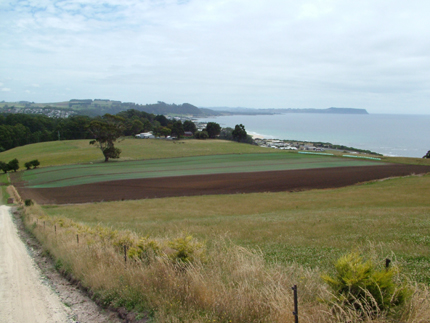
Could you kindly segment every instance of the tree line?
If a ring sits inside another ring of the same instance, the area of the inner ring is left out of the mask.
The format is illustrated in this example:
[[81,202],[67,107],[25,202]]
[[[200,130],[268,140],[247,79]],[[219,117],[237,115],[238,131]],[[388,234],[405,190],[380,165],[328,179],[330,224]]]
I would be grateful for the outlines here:
[[50,118],[44,115],[14,114],[0,114],[0,152],[28,144],[58,140],[93,139],[90,143],[97,144],[104,154],[106,162],[109,158],[119,158],[120,150],[114,147],[114,143],[119,137],[134,135],[138,133],[151,131],[155,136],[166,137],[171,136],[180,139],[187,132],[193,137],[198,139],[217,138],[242,142],[252,143],[252,138],[248,136],[243,125],[236,125],[235,129],[229,128],[222,129],[218,123],[209,122],[204,130],[198,131],[196,125],[190,120],[182,121],[174,119],[170,119],[163,115],[156,115],[141,111],[130,109],[119,113],[115,115],[107,114],[95,117],[85,116],[73,116],[63,119]]

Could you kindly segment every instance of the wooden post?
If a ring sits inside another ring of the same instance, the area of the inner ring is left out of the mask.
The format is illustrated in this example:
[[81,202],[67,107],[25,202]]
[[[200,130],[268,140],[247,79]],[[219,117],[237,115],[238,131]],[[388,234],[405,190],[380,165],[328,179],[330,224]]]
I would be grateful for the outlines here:
[[56,235],[56,225],[54,225],[54,230]]
[[295,323],[298,323],[298,307],[297,290],[297,285],[295,285],[292,287],[294,294],[294,309],[293,314],[295,318]]
[[391,262],[391,260],[387,258],[386,261],[386,265],[385,266],[388,271],[389,266]]
[[45,226],[45,221],[43,222],[44,228],[45,230],[46,224]]
[[127,259],[127,246],[125,245],[123,246],[124,250],[124,261],[126,265]]
[[77,244],[79,245],[79,238],[78,233],[76,236],[77,240]]

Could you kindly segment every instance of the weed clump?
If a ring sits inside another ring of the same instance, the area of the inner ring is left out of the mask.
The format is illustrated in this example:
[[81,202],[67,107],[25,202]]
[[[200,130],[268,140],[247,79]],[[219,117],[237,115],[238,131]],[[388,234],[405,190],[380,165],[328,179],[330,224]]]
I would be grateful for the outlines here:
[[26,199],[25,202],[25,206],[29,207],[27,206],[31,206],[35,203],[30,199]]
[[148,236],[140,239],[136,246],[129,249],[127,253],[129,258],[142,261],[147,264],[148,264],[154,260],[156,256],[160,256],[162,253],[162,246],[157,241],[149,239]]
[[399,269],[394,266],[387,268],[379,268],[370,260],[365,261],[358,253],[353,252],[339,258],[334,265],[335,275],[331,276],[327,274],[322,275],[322,279],[329,285],[332,290],[335,297],[334,303],[341,308],[345,308],[353,310],[366,316],[374,316],[382,312],[386,312],[399,306],[404,304],[411,294],[405,284],[400,281],[399,276]]
[[169,255],[172,260],[177,263],[189,263],[193,262],[198,259],[203,260],[204,252],[203,248],[203,244],[195,241],[191,235],[187,235],[189,236],[180,237],[168,242],[169,247],[174,251]]

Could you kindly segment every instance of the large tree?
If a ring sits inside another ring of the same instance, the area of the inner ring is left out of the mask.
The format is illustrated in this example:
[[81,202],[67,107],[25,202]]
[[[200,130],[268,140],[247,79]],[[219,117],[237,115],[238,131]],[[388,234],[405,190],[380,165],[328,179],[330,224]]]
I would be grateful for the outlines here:
[[183,125],[184,131],[189,131],[193,133],[193,135],[196,133],[197,129],[196,125],[195,124],[195,123],[190,120],[185,120],[187,121],[184,121]]
[[206,130],[209,136],[209,138],[213,138],[212,139],[219,135],[221,131],[221,128],[219,124],[214,122],[208,122],[205,130]]
[[234,131],[233,129],[232,135],[234,140],[240,142],[244,142],[247,138],[247,133],[243,124],[238,124],[240,125],[236,125]]
[[19,168],[19,163],[18,159],[14,158],[16,159],[11,160],[7,165],[8,169],[12,171],[12,169],[15,173]]
[[2,161],[0,161],[0,170],[4,172],[5,173],[6,173],[10,170],[7,163],[6,163]]
[[424,158],[429,158],[430,160],[430,149],[425,156],[422,157]]
[[105,163],[111,158],[119,158],[121,151],[120,149],[113,147],[116,140],[122,136],[124,128],[123,118],[109,114],[105,114],[104,116],[96,119],[91,122],[89,126],[89,131],[93,136],[95,140],[91,141],[90,144],[97,144],[101,150],[105,158]]
[[184,135],[184,128],[182,122],[179,120],[175,122],[174,121],[171,131],[172,136],[175,135],[176,135],[179,140],[180,138],[180,137]]

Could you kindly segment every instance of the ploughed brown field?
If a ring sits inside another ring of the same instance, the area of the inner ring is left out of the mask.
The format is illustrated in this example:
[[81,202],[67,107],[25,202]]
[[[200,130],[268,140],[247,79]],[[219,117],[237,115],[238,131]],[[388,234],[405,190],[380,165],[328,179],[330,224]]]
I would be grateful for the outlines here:
[[109,201],[171,197],[219,194],[227,194],[263,192],[297,191],[315,189],[336,188],[379,179],[416,174],[422,174],[430,172],[430,166],[426,166],[399,164],[385,164],[375,166],[345,167],[262,172],[183,176],[111,181],[65,187],[49,188],[27,188],[23,186],[16,187],[23,199],[33,199],[39,204],[68,204]]

